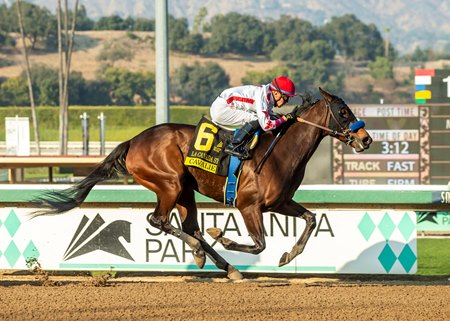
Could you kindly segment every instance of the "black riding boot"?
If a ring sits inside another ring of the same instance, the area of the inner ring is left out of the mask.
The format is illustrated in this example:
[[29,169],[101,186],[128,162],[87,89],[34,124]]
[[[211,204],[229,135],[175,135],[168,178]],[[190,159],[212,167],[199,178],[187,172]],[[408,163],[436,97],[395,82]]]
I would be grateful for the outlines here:
[[235,156],[242,160],[250,158],[249,151],[245,148],[245,144],[248,139],[254,134],[259,127],[259,122],[256,120],[247,123],[241,128],[238,131],[234,136],[232,141],[229,145],[225,147],[224,151],[227,153]]

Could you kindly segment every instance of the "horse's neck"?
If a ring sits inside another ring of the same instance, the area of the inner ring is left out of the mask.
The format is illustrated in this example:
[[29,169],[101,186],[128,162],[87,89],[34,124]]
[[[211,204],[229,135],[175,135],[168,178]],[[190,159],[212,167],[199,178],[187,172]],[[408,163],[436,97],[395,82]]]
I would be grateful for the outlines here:
[[[317,149],[324,136],[323,131],[320,129],[309,124],[303,123],[303,126],[297,125],[292,128],[293,132],[293,136],[297,138],[294,143],[297,150],[302,150],[304,151],[295,162],[296,167],[301,168],[305,166]],[[327,127],[327,116],[326,107],[323,101],[319,101],[312,107],[301,115],[302,118],[312,123],[326,127]]]

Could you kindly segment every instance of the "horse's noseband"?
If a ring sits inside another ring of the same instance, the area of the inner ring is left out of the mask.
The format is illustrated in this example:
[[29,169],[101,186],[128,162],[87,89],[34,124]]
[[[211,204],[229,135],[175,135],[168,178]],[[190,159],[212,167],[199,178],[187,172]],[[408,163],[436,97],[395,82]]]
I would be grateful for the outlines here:
[[334,130],[330,128],[330,135],[334,137],[340,136],[344,137],[346,145],[350,145],[355,139],[351,134],[356,132],[360,129],[365,127],[365,122],[362,120],[358,120],[352,124],[348,123],[357,118],[352,113],[343,119],[343,125],[340,120],[345,117],[341,117],[346,114],[339,110],[339,117],[336,117],[332,104],[325,99],[325,103],[331,115],[328,127],[334,127],[330,125],[331,119],[333,119],[336,126]]

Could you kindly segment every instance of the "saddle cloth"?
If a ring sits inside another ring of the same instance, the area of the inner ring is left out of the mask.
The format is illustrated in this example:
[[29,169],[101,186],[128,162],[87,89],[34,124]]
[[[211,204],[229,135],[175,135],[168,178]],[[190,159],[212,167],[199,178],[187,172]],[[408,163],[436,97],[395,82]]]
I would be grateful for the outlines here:
[[234,132],[232,132],[222,129],[214,124],[203,116],[198,124],[186,158],[183,165],[196,167],[221,176],[227,176],[228,172],[228,168],[230,160],[230,156],[224,152],[224,148],[230,143]]

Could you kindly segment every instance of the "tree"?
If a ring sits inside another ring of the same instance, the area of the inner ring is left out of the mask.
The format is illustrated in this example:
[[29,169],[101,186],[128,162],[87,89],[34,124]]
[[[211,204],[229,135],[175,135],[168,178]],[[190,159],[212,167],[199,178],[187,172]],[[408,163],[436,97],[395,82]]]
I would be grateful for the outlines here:
[[201,7],[198,12],[194,19],[194,22],[192,30],[194,34],[203,32],[203,28],[204,20],[208,13],[207,8],[205,7]]
[[[22,15],[23,26],[24,34],[27,39],[30,43],[31,50],[35,48],[38,39],[46,39],[50,36],[55,34],[56,26],[56,22],[54,17],[48,9],[32,4],[26,2],[20,3]],[[12,12],[17,12],[18,1],[10,7]],[[14,27],[12,31],[20,31],[16,21],[14,21]]]
[[3,82],[0,86],[0,106],[25,106],[29,105],[29,97],[27,81],[24,77],[12,77]]
[[[87,16],[87,12],[85,6],[81,5],[77,12],[76,25],[76,30],[82,31],[87,30],[92,30],[94,26],[95,22]],[[72,18],[73,12],[69,10],[69,19],[71,22]]]
[[418,47],[416,47],[412,55],[411,56],[411,61],[418,62],[424,62],[428,61],[428,54],[427,50],[422,50],[419,45]]
[[339,53],[348,59],[357,60],[369,60],[373,61],[378,56],[382,56],[384,53],[384,42],[380,33],[374,24],[367,25],[363,23],[352,14],[348,14],[340,17],[332,17],[331,21],[324,26],[321,31],[329,38]]
[[204,40],[201,34],[190,34],[185,37],[185,38],[180,40],[178,46],[179,46],[179,50],[186,53],[197,54],[201,52],[204,45]]
[[127,30],[129,26],[129,21],[126,21],[119,16],[117,15],[113,15],[111,16],[102,17],[95,23],[94,27],[94,30]]
[[170,15],[168,19],[168,29],[169,33],[168,38],[169,44],[169,49],[174,50],[181,50],[182,46],[181,44],[188,35],[189,35],[188,22],[186,18],[177,19]]
[[241,79],[242,84],[247,85],[253,85],[266,84],[271,82],[271,80],[281,75],[287,75],[288,71],[286,67],[282,66],[278,66],[276,67],[266,71],[261,72],[255,71],[251,71],[247,72],[245,76]]
[[255,17],[247,15],[243,15],[233,12],[226,15],[218,15],[213,17],[211,21],[211,34],[205,47],[205,52],[215,54],[225,53],[248,54],[254,54],[258,55],[266,53],[264,49],[266,28],[264,24]]
[[0,49],[2,49],[4,47],[14,47],[16,44],[15,40],[8,34],[0,30]]
[[229,86],[229,77],[222,68],[218,64],[210,62],[203,64],[196,62],[191,66],[183,64],[175,71],[171,81],[172,94],[182,98],[185,103],[193,105],[210,105],[218,94]]
[[305,61],[310,60],[316,62],[324,61],[328,61],[333,59],[335,55],[335,51],[330,44],[322,40],[316,40],[309,42],[293,42],[289,40],[286,40],[282,42],[273,50],[271,55],[272,59],[277,60],[293,63]]
[[131,61],[135,55],[135,52],[133,51],[132,40],[125,38],[121,38],[119,39],[115,39],[105,42],[100,52],[96,58],[97,60],[110,62],[113,66],[116,61],[121,60]]
[[393,79],[394,77],[393,70],[393,66],[391,62],[390,62],[388,58],[379,56],[378,58],[377,56],[374,62],[372,62],[368,65],[370,73],[373,78],[378,80]]
[[104,75],[104,79],[109,85],[109,90],[112,102],[117,105],[140,105],[149,103],[155,96],[155,77],[153,73],[147,72],[132,72],[128,70],[119,68],[114,68],[110,67],[105,70]]
[[141,17],[137,17],[135,21],[133,26],[133,30],[136,31],[154,31],[155,29],[155,20],[145,18]]

